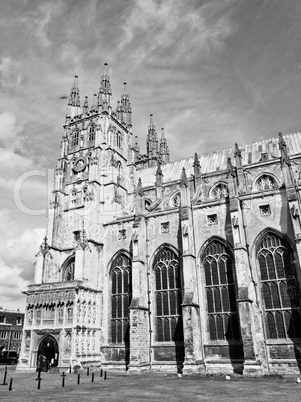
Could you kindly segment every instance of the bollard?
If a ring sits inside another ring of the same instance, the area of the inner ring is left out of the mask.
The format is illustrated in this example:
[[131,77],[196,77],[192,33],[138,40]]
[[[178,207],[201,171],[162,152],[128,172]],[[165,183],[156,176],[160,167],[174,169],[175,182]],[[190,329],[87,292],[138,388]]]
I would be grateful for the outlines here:
[[89,369],[89,365],[87,368],[87,376],[89,376],[89,371],[90,373]]
[[107,372],[105,370],[104,372],[104,380],[106,380],[107,376]]
[[65,387],[65,379],[66,375],[64,371],[61,375],[62,377],[62,387]]
[[94,382],[94,372],[92,372],[91,381],[92,382]]
[[7,375],[7,367],[5,367],[4,377],[3,382],[1,385],[7,385],[6,381]]
[[103,375],[103,369],[101,369],[100,372],[100,377],[104,376]]
[[70,375],[72,372],[72,368],[70,364],[69,371]]
[[12,391],[12,388],[13,378],[10,379],[9,387],[9,391]]
[[38,378],[38,384],[37,389],[40,390],[41,378]]
[[80,383],[80,373],[78,373],[77,384],[78,386]]
[[41,370],[39,367],[38,372],[38,377],[35,379],[38,380],[41,378]]

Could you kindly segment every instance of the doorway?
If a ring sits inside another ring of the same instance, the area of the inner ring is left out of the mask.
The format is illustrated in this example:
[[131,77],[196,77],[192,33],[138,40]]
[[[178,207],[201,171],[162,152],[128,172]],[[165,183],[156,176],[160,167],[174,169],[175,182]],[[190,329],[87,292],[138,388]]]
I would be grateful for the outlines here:
[[56,367],[58,364],[59,351],[57,342],[52,336],[48,335],[41,340],[38,350],[37,363],[37,368],[41,370],[42,371],[48,371],[49,366],[50,367]]

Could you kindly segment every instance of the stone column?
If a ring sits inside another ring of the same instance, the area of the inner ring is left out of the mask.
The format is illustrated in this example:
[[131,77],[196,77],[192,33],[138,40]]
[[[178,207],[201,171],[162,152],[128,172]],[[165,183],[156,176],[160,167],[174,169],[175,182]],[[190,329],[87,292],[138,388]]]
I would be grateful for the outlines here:
[[136,205],[136,215],[133,227],[132,246],[133,250],[132,269],[132,299],[130,307],[130,357],[129,372],[139,372],[150,367],[150,356],[149,352],[150,348],[149,320],[148,291],[147,276],[146,253],[145,247],[146,243],[146,225],[144,216],[145,214],[145,202],[141,182],[139,181],[135,197]]
[[264,338],[263,325],[257,298],[256,290],[253,278],[244,231],[243,215],[237,198],[234,197],[230,199],[230,210],[232,230],[234,245],[235,266],[237,283],[238,294],[237,301],[239,316],[241,336],[243,345],[244,361],[243,373],[247,375],[259,375],[263,373],[264,368],[261,363],[267,360]]
[[197,285],[195,247],[193,231],[192,213],[190,201],[190,196],[185,169],[183,168],[181,180],[181,199],[180,218],[181,228],[182,250],[182,264],[183,286],[183,293],[182,310],[183,320],[184,342],[185,357],[183,369],[183,374],[198,373],[201,371],[205,371],[203,363],[203,359],[201,343],[201,331]]

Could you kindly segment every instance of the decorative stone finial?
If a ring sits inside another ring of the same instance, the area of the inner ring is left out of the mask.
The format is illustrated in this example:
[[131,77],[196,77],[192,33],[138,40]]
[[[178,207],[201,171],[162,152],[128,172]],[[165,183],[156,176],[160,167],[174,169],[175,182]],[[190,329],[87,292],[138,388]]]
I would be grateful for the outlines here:
[[284,140],[281,132],[280,131],[278,135],[279,137],[279,142],[278,144],[281,155],[280,159],[281,167],[285,166],[283,165],[291,166],[291,164],[290,159],[288,155],[287,148],[285,140]]
[[237,174],[236,169],[232,164],[231,159],[229,156],[227,159],[227,172],[226,177],[229,178],[229,176],[236,177],[237,177]]
[[181,175],[181,184],[180,182],[181,187],[187,187],[188,182],[187,181],[187,177],[185,168],[183,167]]

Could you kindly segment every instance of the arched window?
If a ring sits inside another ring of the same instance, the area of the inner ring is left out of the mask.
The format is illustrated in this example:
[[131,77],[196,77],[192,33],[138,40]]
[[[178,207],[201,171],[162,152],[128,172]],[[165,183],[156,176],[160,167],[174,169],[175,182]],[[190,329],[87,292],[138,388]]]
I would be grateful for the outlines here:
[[229,249],[220,241],[216,240],[212,240],[206,247],[202,256],[202,260],[205,276],[205,287],[207,303],[208,324],[209,330],[210,340],[225,340],[240,339],[239,320],[236,301],[236,295],[234,273],[234,265],[232,256]]
[[228,194],[228,189],[227,185],[223,183],[220,183],[214,187],[211,191],[211,198],[215,199],[219,199],[228,197],[229,193]]
[[278,187],[273,177],[269,175],[263,175],[256,181],[255,185],[255,189],[258,191],[261,191],[270,190]]
[[74,146],[78,145],[79,141],[79,131],[77,130],[75,130],[73,134],[73,139],[72,143],[73,145]]
[[89,132],[88,140],[90,141],[94,141],[95,139],[95,127],[94,125],[90,125],[88,132]]
[[167,247],[164,247],[157,255],[154,262],[154,266],[156,285],[155,289],[156,307],[156,339],[158,342],[179,341],[183,341],[183,330],[181,312],[181,303],[182,299],[181,294],[181,282],[180,275],[179,260],[174,251]]
[[121,133],[119,132],[117,132],[116,137],[116,145],[119,147],[121,147]]
[[265,319],[267,335],[267,339],[301,338],[301,328],[300,301],[298,285],[296,279],[295,268],[293,258],[293,252],[288,243],[284,241],[281,237],[269,231],[260,241],[257,248],[257,256],[259,264],[261,277],[261,289],[265,313]]
[[175,208],[179,208],[181,203],[181,199],[180,192],[177,193],[172,197],[171,202],[171,207]]
[[75,263],[75,259],[73,259],[69,261],[65,267],[64,266],[62,280],[65,281],[73,281],[74,279]]
[[129,307],[131,299],[131,262],[129,257],[122,253],[112,262],[111,277],[112,288],[111,295],[111,342],[116,343],[129,342]]

